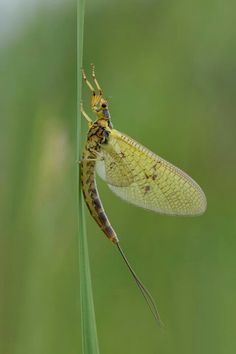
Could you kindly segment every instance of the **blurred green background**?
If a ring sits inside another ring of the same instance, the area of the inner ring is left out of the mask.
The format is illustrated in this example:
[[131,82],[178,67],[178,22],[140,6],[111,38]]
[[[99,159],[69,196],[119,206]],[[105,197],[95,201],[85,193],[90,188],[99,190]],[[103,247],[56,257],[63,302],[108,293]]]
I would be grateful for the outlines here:
[[[165,329],[158,328],[115,248],[110,244],[87,213],[88,237],[100,350],[102,354],[134,353],[163,354],[232,354],[236,352],[235,326],[236,310],[236,256],[235,180],[236,124],[235,86],[236,58],[235,2],[226,1],[107,1],[87,1],[84,35],[84,66],[88,73],[91,61],[96,64],[97,76],[109,101],[115,128],[126,133],[161,156],[188,172],[204,188],[208,201],[208,210],[204,216],[193,218],[182,218],[162,216],[128,205],[113,195],[100,180],[99,187],[106,211],[134,268],[157,301]],[[79,290],[76,203],[76,2],[60,3],[49,6],[42,5],[1,45],[0,82],[1,127],[0,132],[1,163],[0,178],[1,205],[0,254],[0,354],[75,354],[81,352],[79,316]],[[88,92],[84,88],[83,94],[88,113]]]

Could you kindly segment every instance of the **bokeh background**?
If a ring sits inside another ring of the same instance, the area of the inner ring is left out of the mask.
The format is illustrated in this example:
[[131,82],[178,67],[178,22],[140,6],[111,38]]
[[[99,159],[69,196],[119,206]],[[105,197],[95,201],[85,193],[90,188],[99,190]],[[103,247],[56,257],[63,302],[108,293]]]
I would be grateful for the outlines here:
[[[204,188],[208,201],[208,210],[202,217],[184,218],[161,216],[124,203],[111,193],[105,185],[99,181],[99,189],[108,215],[134,268],[156,299],[165,329],[158,328],[115,248],[107,240],[87,213],[88,238],[100,350],[104,354],[132,353],[165,354],[232,354],[236,352],[235,328],[236,324],[236,219],[235,214],[236,182],[236,107],[235,103],[236,41],[235,18],[236,4],[232,1],[175,1],[89,0],[86,5],[84,44],[84,67],[89,72],[91,61],[96,64],[98,78],[110,103],[114,126],[189,173]],[[76,209],[76,3],[59,1],[30,3],[18,1],[14,17],[9,9],[15,2],[2,2],[0,48],[0,144],[1,158],[0,181],[0,354],[75,354],[81,352],[79,301],[78,244]],[[85,106],[89,112],[88,93],[85,88],[83,92]],[[85,139],[85,124],[81,138]]]

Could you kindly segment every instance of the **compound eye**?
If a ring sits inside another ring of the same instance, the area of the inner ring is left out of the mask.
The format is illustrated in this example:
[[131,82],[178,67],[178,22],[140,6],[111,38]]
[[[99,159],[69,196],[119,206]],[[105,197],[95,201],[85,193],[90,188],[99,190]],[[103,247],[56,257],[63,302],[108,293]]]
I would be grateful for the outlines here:
[[104,108],[108,107],[107,106],[107,104],[106,103],[102,103],[101,107]]

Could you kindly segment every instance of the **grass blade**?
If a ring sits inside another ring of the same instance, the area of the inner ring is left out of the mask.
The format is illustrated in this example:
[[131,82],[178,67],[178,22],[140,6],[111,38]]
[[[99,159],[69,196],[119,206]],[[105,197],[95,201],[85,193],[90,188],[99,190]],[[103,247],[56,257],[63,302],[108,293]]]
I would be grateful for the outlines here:
[[[80,289],[81,311],[82,344],[83,354],[99,354],[96,324],[93,299],[88,250],[85,220],[83,199],[81,187],[80,174],[80,166],[78,163],[78,221],[79,243],[79,257],[80,279]],[[77,160],[81,160],[81,116],[80,112],[81,88],[81,72],[83,48],[83,36],[84,14],[85,0],[78,0],[77,15],[77,58],[78,62],[77,71],[77,92],[78,97],[77,106]]]

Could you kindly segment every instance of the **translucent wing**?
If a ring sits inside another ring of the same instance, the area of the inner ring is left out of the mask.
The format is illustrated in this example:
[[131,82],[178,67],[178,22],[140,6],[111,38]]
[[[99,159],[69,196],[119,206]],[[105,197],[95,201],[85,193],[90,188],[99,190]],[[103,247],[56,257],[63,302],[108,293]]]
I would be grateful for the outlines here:
[[96,164],[98,174],[106,181],[113,192],[123,199],[138,206],[161,213],[177,215],[195,215],[203,213],[206,208],[206,198],[203,191],[195,181],[184,172],[153,153],[129,137],[113,129],[109,137],[108,143],[102,146],[102,151],[103,159]]
[[96,161],[96,169],[99,176],[109,184],[120,187],[129,186],[134,181],[134,177],[131,172],[131,171],[128,167],[126,159],[123,158],[121,151],[117,153],[113,146],[109,144],[102,150],[101,157],[102,159]]

